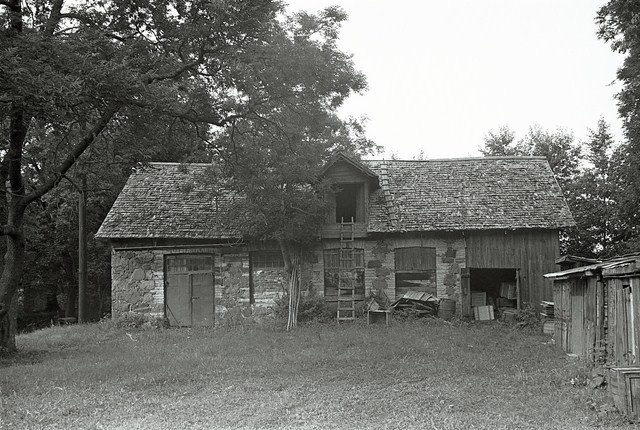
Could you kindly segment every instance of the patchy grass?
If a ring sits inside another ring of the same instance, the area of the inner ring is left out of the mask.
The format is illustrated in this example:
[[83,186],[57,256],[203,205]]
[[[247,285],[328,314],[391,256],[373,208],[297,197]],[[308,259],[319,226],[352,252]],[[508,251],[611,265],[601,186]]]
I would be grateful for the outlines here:
[[437,319],[386,326],[346,325],[310,325],[289,333],[270,327],[230,330],[122,330],[106,324],[50,328],[18,337],[19,355],[0,361],[1,412],[0,428],[23,429],[54,428],[60,429],[291,428],[316,429],[344,428],[507,429],[545,429],[634,428],[611,410],[605,391],[588,389],[583,383],[589,373],[579,362],[570,361],[542,335],[527,333],[499,323],[486,324],[446,323]]

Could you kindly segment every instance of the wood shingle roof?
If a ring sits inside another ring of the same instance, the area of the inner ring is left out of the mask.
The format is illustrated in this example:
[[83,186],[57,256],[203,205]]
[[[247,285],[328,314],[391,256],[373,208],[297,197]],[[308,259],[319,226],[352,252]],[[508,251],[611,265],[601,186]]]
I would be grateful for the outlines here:
[[[381,161],[362,161],[364,165],[378,176],[380,187],[370,195],[368,231],[375,233],[504,229],[557,229],[576,225],[547,162],[543,157],[485,157],[480,158],[410,161],[389,160]],[[152,238],[225,239],[237,237],[237,233],[223,226],[219,218],[231,204],[232,196],[215,190],[199,177],[205,172],[207,164],[152,163],[132,174],[97,233],[99,238]]]
[[374,192],[371,199],[369,232],[440,231],[501,229],[553,229],[576,225],[545,157],[485,157],[480,158],[405,161],[393,160],[364,162],[375,172],[380,172],[381,189]]

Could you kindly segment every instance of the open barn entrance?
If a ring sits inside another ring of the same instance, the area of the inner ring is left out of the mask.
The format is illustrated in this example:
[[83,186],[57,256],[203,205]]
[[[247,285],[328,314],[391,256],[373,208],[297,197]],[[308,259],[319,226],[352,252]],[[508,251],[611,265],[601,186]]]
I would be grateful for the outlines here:
[[518,307],[518,290],[519,286],[517,281],[518,269],[492,268],[482,268],[484,269],[471,268],[470,273],[471,307],[478,306],[492,305],[496,311],[503,311],[510,308],[515,309]]

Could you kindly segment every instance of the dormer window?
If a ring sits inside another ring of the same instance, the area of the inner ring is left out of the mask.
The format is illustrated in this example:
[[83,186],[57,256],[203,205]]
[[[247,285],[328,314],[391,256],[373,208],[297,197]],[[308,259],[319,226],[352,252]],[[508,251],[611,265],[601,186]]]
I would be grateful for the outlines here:
[[336,223],[345,222],[362,222],[361,215],[359,208],[359,201],[362,197],[363,184],[339,184],[335,196],[336,218]]

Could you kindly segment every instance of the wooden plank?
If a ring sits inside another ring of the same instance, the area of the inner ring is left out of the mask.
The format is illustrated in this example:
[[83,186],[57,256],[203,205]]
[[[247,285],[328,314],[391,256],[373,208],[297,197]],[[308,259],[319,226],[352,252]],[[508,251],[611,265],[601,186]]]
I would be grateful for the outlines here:
[[471,316],[471,308],[470,303],[471,299],[470,290],[470,268],[461,268],[461,289],[462,313],[463,316]]
[[430,247],[408,247],[406,248],[395,248],[395,267],[397,272],[402,271],[415,271],[436,270],[436,248]]
[[601,279],[596,279],[596,294],[595,292],[596,299],[595,303],[596,311],[596,319],[595,324],[596,328],[595,339],[595,344],[599,351],[605,346],[604,331],[604,288],[603,283]]
[[521,283],[520,280],[520,269],[516,269],[516,280],[515,278],[516,284],[516,292],[517,308],[519,311],[522,307]]
[[569,336],[571,332],[571,281],[564,281],[562,286],[563,290],[563,314],[562,316],[564,324],[563,325],[562,346],[564,351],[570,353],[571,349],[569,341]]
[[[633,335],[635,348],[634,349],[634,354],[636,359],[636,363],[640,362],[640,293],[640,277],[635,277],[630,279],[631,289],[634,301],[633,302],[633,311],[631,314],[633,325]],[[637,397],[640,398],[640,392],[638,392]]]
[[616,317],[617,313],[616,309],[617,295],[617,280],[613,279],[609,279],[606,286],[608,295],[607,324],[608,324],[606,341],[607,345],[607,356],[614,364],[618,364],[616,356]]
[[585,336],[584,329],[584,286],[581,281],[574,286],[571,301],[571,319],[570,348],[572,353],[577,354],[584,357],[585,342],[584,337]]
[[554,329],[553,338],[556,344],[557,345],[561,345],[561,320],[560,316],[562,312],[562,293],[561,282],[554,282],[553,287],[554,315],[555,313],[554,324]]
[[630,323],[631,319],[630,304],[630,288],[623,287],[621,290],[621,301],[619,327],[620,335],[622,342],[622,347],[621,354],[625,364],[631,364],[629,355],[631,351],[630,336]]

